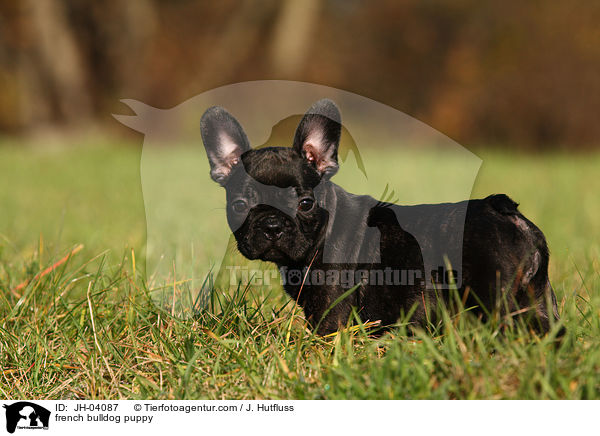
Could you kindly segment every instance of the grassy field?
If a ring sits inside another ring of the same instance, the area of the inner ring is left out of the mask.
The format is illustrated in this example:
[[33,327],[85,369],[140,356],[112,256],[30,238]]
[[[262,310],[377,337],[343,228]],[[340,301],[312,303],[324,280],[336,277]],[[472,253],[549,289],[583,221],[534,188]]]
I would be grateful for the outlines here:
[[[376,340],[369,336],[367,326],[357,325],[328,338],[317,337],[305,328],[301,313],[278,288],[241,287],[225,292],[217,288],[207,306],[197,311],[195,318],[174,317],[168,306],[158,304],[143,271],[146,226],[139,170],[141,147],[88,144],[66,148],[42,147],[23,148],[5,141],[0,153],[0,397],[47,399],[183,398],[228,399],[567,399],[600,398],[600,185],[600,154],[570,156],[566,153],[539,155],[486,151],[479,154],[484,162],[472,192],[477,197],[503,191],[522,204],[521,210],[545,231],[552,252],[550,274],[567,334],[560,345],[555,345],[553,335],[538,337],[518,324],[501,332],[502,319],[483,325],[464,313],[408,338],[403,325]],[[384,159],[368,155],[378,175],[394,170],[394,152],[387,152]],[[50,273],[36,279],[35,275],[56,263],[81,243],[84,247]]]

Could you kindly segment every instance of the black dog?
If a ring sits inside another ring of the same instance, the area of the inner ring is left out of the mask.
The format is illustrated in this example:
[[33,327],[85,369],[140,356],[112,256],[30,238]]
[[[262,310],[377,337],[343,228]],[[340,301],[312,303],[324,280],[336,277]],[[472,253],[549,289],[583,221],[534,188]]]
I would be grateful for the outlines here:
[[341,117],[337,107],[331,100],[320,100],[311,107],[302,119],[296,131],[292,147],[272,147],[251,149],[244,131],[235,118],[222,108],[214,106],[205,112],[201,121],[201,134],[211,167],[211,178],[226,188],[228,222],[235,236],[240,252],[248,258],[275,262],[279,267],[287,293],[301,305],[309,322],[322,334],[333,332],[346,324],[354,306],[363,320],[379,321],[384,325],[394,324],[402,314],[410,315],[411,324],[422,325],[431,317],[440,301],[447,300],[448,289],[453,287],[466,297],[466,306],[477,306],[483,315],[497,309],[503,315],[514,313],[531,315],[531,325],[541,332],[548,332],[552,319],[558,320],[556,299],[548,278],[548,249],[542,232],[518,211],[517,204],[505,195],[494,195],[484,199],[436,205],[402,206],[378,202],[371,197],[350,194],[328,180],[338,169],[337,153],[341,129]]

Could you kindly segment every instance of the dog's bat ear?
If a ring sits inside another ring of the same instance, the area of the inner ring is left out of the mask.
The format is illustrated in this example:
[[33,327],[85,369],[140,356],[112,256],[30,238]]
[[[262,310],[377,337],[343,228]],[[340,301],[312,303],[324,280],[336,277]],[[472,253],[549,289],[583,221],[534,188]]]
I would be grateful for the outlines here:
[[250,150],[249,142],[245,133],[238,121],[226,110],[221,107],[215,106],[206,110],[201,119],[200,123],[200,127],[202,139],[210,165],[210,174],[212,179],[223,186],[226,182],[230,174],[232,169],[239,161],[240,156],[246,151]]
[[322,99],[313,104],[302,118],[296,131],[294,139],[293,148],[305,158],[318,171],[322,178],[327,179],[334,175],[337,171],[339,167],[338,162],[338,149],[341,133],[341,117],[340,112],[336,104],[332,101],[328,99]]

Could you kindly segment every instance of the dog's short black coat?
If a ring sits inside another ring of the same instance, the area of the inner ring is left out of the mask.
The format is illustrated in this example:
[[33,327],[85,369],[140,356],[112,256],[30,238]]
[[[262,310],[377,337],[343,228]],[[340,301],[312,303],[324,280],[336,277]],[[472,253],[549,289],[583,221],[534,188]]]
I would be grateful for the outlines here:
[[[467,296],[466,305],[477,307],[482,314],[498,309],[503,314],[516,312],[530,315],[531,326],[542,332],[547,332],[553,320],[558,320],[556,299],[548,278],[548,249],[543,233],[518,211],[518,205],[504,194],[457,203],[406,206],[377,202],[372,197],[352,195],[328,180],[338,169],[337,153],[341,129],[341,117],[336,104],[326,99],[315,103],[303,117],[296,131],[292,147],[273,147],[252,149],[240,124],[224,108],[212,107],[201,118],[201,133],[211,168],[211,177],[226,188],[228,222],[235,236],[240,252],[249,259],[259,259],[276,263],[284,277],[302,274],[303,280],[284,281],[284,289],[304,310],[307,319],[322,335],[334,331],[347,324],[353,306],[363,320],[380,321],[383,326],[395,323],[401,314],[411,314],[410,322],[422,326],[435,312],[436,305],[449,294],[428,285],[427,264],[424,260],[430,251],[459,248],[461,264],[459,294]],[[412,276],[402,281],[381,281],[382,277],[368,274],[383,271],[404,271]],[[347,293],[350,284],[339,281],[340,274],[357,271],[362,278],[354,292]],[[333,305],[346,292],[346,297]]]

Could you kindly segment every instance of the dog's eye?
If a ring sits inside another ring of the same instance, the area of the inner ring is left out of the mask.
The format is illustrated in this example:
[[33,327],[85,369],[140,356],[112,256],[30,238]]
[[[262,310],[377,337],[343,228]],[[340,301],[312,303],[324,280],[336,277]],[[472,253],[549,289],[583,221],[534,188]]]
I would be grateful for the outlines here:
[[233,211],[237,213],[244,213],[247,209],[247,205],[246,201],[242,200],[237,200],[233,202],[232,202],[231,206]]
[[305,198],[301,200],[300,201],[298,205],[298,209],[303,212],[307,212],[309,211],[313,208],[314,204],[314,200],[311,198]]

